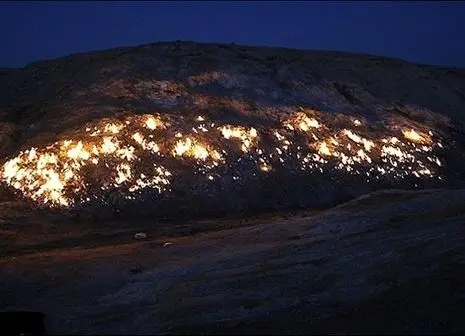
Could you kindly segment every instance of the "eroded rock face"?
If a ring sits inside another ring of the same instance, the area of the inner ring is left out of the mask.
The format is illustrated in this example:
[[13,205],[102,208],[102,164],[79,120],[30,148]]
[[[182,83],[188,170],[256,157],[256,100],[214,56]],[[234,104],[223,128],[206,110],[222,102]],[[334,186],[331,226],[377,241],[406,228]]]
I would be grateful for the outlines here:
[[[395,60],[360,55],[187,43],[160,43],[151,45],[74,56],[34,64],[0,76],[0,86],[5,89],[0,101],[2,135],[6,140],[1,148],[4,158],[1,173],[2,183],[36,205],[106,214],[113,212],[164,216],[201,215],[314,206],[325,207],[377,189],[396,188],[425,188],[455,185],[463,180],[465,168],[462,120],[458,112],[465,107],[463,72],[416,65]],[[11,142],[12,134],[19,134],[19,141]]]

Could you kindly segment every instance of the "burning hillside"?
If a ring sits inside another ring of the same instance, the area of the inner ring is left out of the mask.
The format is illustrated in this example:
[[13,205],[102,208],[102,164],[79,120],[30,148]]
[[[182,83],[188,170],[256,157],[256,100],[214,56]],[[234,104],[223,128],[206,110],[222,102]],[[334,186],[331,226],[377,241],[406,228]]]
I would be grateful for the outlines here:
[[[45,147],[26,149],[3,165],[2,177],[8,184],[39,204],[66,207],[100,198],[100,192],[111,189],[121,190],[127,199],[134,199],[140,191],[149,188],[161,193],[170,192],[170,186],[180,172],[175,162],[188,162],[191,173],[208,183],[224,178],[223,173],[236,168],[234,179],[248,178],[235,164],[246,162],[257,167],[253,174],[267,174],[274,170],[295,170],[295,174],[318,174],[327,171],[339,170],[351,175],[363,176],[368,184],[384,178],[401,179],[412,177],[419,179],[441,179],[441,162],[435,153],[443,147],[439,138],[434,138],[431,130],[426,133],[412,129],[399,129],[398,133],[385,131],[378,134],[368,134],[369,138],[361,137],[358,132],[367,133],[361,121],[353,119],[353,128],[335,129],[299,111],[276,129],[261,129],[232,125],[219,125],[200,116],[194,120],[163,121],[161,116],[145,115],[129,118],[123,122],[117,121],[87,125],[78,137],[56,142]],[[168,162],[171,169],[165,168]]]
[[[263,104],[264,88],[270,85],[270,79],[256,74],[237,71],[229,72],[205,72],[201,75],[186,74],[184,79],[173,73],[177,81],[141,79],[138,73],[121,75],[105,87],[99,82],[89,82],[89,89],[69,91],[66,99],[57,99],[77,106],[68,107],[72,114],[60,125],[53,121],[61,116],[53,106],[40,120],[35,117],[40,128],[25,139],[18,152],[11,149],[0,170],[1,181],[38,206],[70,209],[85,206],[115,207],[115,196],[125,208],[141,201],[162,207],[170,203],[174,210],[190,202],[193,209],[201,205],[227,211],[257,207],[268,208],[331,204],[376,189],[393,187],[416,188],[446,185],[457,171],[457,165],[446,160],[462,149],[452,142],[451,135],[444,131],[451,128],[450,118],[425,110],[418,116],[400,115],[391,108],[374,105],[372,110],[351,106],[341,113],[323,106],[310,108],[292,93],[293,98],[299,105]],[[82,109],[80,96],[94,102],[103,109],[107,98],[95,96],[95,92],[111,97],[144,101],[149,98],[159,112],[150,112],[140,108],[132,110],[124,102],[104,114]],[[290,99],[286,90],[272,87],[268,99],[285,102]],[[158,71],[171,72],[162,67],[166,60],[160,55]],[[334,93],[314,91],[315,98]],[[18,121],[13,126],[20,129],[27,126]],[[250,97],[252,91],[259,94],[254,102]],[[100,64],[104,67],[114,67],[111,62]],[[222,88],[218,91],[209,86],[214,84]],[[334,97],[334,104],[338,105],[340,97]]]

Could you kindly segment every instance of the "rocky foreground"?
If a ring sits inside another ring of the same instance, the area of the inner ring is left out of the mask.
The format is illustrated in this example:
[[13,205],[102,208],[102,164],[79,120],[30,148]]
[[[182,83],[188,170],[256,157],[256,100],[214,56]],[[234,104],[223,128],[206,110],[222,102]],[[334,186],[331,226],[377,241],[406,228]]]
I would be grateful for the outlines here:
[[[10,242],[16,241],[16,251],[2,251],[0,277],[3,287],[0,304],[1,310],[35,310],[45,313],[46,330],[51,334],[149,334],[210,333],[322,333],[429,334],[462,333],[465,327],[462,310],[465,300],[463,283],[465,260],[464,230],[465,218],[465,191],[432,190],[419,192],[393,191],[376,193],[317,214],[297,214],[264,218],[240,222],[215,221],[191,222],[167,227],[162,235],[157,229],[161,224],[136,222],[94,224],[93,232],[79,233],[81,223],[66,223],[70,229],[67,235],[60,233],[63,223],[51,224],[36,216],[36,222],[31,218],[29,233],[14,234],[14,229],[26,223],[14,223],[10,217]],[[176,237],[183,227],[205,232]],[[135,241],[132,236],[142,229],[147,235],[147,240]],[[40,226],[48,235],[33,232]],[[1,227],[9,227],[5,220]]]

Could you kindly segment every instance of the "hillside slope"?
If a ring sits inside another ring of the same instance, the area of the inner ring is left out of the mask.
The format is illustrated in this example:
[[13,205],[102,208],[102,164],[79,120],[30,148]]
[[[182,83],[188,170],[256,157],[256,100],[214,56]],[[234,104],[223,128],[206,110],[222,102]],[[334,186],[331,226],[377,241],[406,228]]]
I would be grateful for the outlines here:
[[465,173],[464,138],[465,74],[463,70],[425,66],[387,58],[338,52],[323,52],[183,42],[153,44],[77,55],[31,64],[21,69],[12,69],[0,73],[0,156],[4,165],[1,178],[4,189],[15,189],[18,195],[35,205],[56,207],[74,212],[103,216],[117,213],[156,215],[160,217],[207,215],[218,215],[309,207],[328,207],[374,190],[390,188],[412,189],[463,185]]

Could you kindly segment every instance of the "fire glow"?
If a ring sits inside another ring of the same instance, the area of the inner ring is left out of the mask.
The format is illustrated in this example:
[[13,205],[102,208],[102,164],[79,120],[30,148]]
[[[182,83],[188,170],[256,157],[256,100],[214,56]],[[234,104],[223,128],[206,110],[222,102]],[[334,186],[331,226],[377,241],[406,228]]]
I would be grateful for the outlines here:
[[[384,136],[375,138],[358,133],[362,124],[359,120],[349,122],[358,130],[348,128],[332,129],[314,116],[310,117],[303,112],[297,112],[294,116],[284,121],[279,128],[266,129],[218,123],[207,121],[205,117],[199,116],[190,124],[184,120],[173,125],[154,115],[136,116],[124,121],[98,122],[83,128],[83,136],[79,139],[66,139],[41,148],[33,147],[21,152],[3,165],[1,179],[30,199],[42,205],[70,207],[95,194],[95,183],[101,191],[116,189],[123,191],[127,199],[136,199],[137,192],[149,188],[161,193],[169,192],[177,172],[168,169],[160,163],[169,160],[190,162],[194,174],[197,170],[207,183],[213,183],[222,176],[218,173],[212,174],[212,170],[230,166],[233,158],[238,162],[253,161],[259,174],[269,174],[279,167],[285,167],[290,162],[297,162],[300,171],[315,173],[334,170],[344,171],[348,174],[365,176],[368,182],[387,176],[394,178],[441,178],[437,172],[442,163],[432,152],[436,147],[443,148],[439,141],[433,141],[432,133],[406,128],[398,134],[390,134],[386,131]],[[95,182],[88,174],[89,169],[98,171]],[[307,146],[297,141],[298,137],[306,138]],[[219,145],[231,141],[227,147]],[[238,177],[234,175],[234,181],[239,181]],[[166,138],[168,134],[172,134],[171,138]]]

